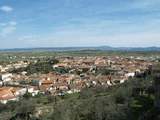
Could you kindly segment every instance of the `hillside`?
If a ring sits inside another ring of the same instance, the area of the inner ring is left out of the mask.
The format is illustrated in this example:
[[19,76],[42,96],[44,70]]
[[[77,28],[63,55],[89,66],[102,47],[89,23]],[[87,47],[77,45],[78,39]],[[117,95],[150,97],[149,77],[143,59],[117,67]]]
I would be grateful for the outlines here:
[[110,87],[97,86],[97,87],[86,88],[79,93],[61,96],[44,96],[40,94],[34,97],[30,97],[29,93],[24,96],[20,102],[10,102],[6,105],[0,105],[0,119],[6,120],[10,119],[11,120],[25,120],[23,119],[32,120],[129,120],[127,119],[134,120],[158,120],[160,116],[158,110],[154,105],[155,97],[154,87],[153,84],[155,71],[152,71],[152,75],[149,71],[147,76],[135,78],[131,79],[123,84]]

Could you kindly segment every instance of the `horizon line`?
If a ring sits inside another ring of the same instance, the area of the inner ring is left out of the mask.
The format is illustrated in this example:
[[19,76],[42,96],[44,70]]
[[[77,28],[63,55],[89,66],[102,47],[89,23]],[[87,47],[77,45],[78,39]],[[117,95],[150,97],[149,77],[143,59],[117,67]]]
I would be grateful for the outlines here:
[[55,48],[98,48],[102,47],[115,48],[160,48],[160,46],[142,46],[138,47],[134,46],[135,47],[131,46],[133,47],[127,46],[121,46],[117,47],[119,46],[115,47],[117,46],[111,46],[103,45],[101,46],[63,46],[49,47],[51,46],[45,47],[42,46],[38,47],[20,47],[6,48],[0,48],[0,50],[8,50],[12,49],[10,50],[15,49],[40,49]]

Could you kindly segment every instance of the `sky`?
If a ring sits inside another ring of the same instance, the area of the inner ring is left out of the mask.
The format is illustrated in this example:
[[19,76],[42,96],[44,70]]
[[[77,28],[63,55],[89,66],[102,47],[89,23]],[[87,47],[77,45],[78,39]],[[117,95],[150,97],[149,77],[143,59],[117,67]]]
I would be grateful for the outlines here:
[[127,47],[146,47],[155,46],[160,47],[160,0],[0,0],[0,49],[11,48],[23,48],[46,47],[78,47],[97,46]]

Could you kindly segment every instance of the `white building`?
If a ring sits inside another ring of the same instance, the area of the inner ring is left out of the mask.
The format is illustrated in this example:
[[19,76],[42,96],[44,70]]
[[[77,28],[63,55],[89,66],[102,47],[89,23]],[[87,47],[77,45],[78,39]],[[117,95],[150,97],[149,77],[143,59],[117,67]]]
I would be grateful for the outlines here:
[[1,74],[0,76],[0,80],[4,82],[12,81],[11,80],[12,76],[13,77],[12,73],[4,73],[6,74]]

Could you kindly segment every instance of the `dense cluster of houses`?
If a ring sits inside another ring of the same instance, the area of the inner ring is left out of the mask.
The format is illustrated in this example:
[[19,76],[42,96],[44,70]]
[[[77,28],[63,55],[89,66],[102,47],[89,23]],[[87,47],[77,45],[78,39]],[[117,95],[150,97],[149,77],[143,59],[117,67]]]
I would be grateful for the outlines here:
[[[112,86],[114,85],[123,83],[131,77],[133,77],[137,74],[142,74],[147,70],[150,65],[152,65],[152,61],[140,58],[134,57],[109,56],[107,57],[103,56],[99,56],[93,57],[90,56],[86,57],[59,57],[55,58],[58,59],[59,63],[52,65],[54,71],[47,74],[40,74],[40,73],[28,75],[26,71],[24,71],[18,74],[14,73],[10,73],[8,72],[9,70],[14,68],[15,69],[28,66],[29,62],[26,62],[20,61],[16,63],[7,65],[5,66],[0,65],[0,102],[5,104],[6,103],[11,100],[19,100],[20,97],[27,93],[29,93],[33,96],[34,96],[40,93],[46,95],[44,94],[60,95],[69,94],[77,92],[80,92],[83,88],[88,87],[93,87],[99,85],[108,86]],[[55,70],[58,69],[66,69],[69,71],[65,73],[56,72]],[[103,72],[96,72],[98,71],[104,71],[104,75]]]

